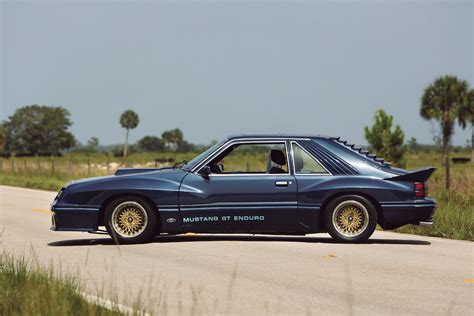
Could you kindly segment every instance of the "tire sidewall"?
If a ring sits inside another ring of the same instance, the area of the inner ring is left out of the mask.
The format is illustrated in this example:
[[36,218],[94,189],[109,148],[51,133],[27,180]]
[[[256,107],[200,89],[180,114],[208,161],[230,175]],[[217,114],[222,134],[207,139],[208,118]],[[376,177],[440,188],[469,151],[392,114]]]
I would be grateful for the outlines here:
[[[324,216],[324,222],[326,229],[333,239],[339,242],[345,242],[358,243],[366,241],[374,232],[377,224],[377,213],[375,208],[373,204],[367,199],[361,196],[357,195],[345,195],[336,198],[329,202],[326,209]],[[333,224],[333,215],[336,208],[339,204],[348,200],[353,200],[362,203],[365,207],[369,215],[369,222],[365,230],[362,234],[354,237],[348,237],[343,235],[337,231]]]
[[[137,197],[130,196],[126,196],[114,200],[108,204],[105,210],[104,216],[104,220],[107,231],[114,241],[116,243],[124,244],[139,243],[144,243],[150,241],[156,234],[157,218],[157,214],[149,204],[149,203],[142,199]],[[147,225],[144,231],[140,235],[133,237],[129,237],[129,238],[121,236],[114,230],[112,223],[112,215],[115,208],[120,204],[128,201],[137,203],[141,205],[147,213],[148,219]]]

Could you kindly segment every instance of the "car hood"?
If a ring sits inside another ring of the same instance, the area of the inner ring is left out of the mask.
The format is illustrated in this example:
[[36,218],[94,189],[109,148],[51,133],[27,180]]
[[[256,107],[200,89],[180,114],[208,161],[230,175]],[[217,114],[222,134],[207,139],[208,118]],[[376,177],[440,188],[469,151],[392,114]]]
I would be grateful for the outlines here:
[[[72,185],[85,184],[102,182],[107,181],[112,181],[116,179],[120,179],[123,180],[128,178],[131,179],[155,177],[158,178],[168,178],[181,177],[185,175],[188,171],[182,169],[176,168],[163,168],[159,169],[152,169],[145,172],[141,169],[136,169],[137,171],[136,173],[130,172],[123,174],[104,176],[85,178],[71,181],[64,186],[64,189]],[[131,168],[126,170],[132,170]]]

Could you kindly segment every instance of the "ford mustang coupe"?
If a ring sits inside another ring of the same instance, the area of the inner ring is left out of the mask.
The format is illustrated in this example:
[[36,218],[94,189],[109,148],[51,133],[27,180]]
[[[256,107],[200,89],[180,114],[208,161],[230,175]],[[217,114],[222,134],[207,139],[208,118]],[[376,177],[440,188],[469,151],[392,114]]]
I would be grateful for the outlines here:
[[371,236],[378,224],[385,229],[392,229],[408,224],[431,225],[436,202],[427,196],[426,182],[435,169],[426,168],[410,172],[402,169],[391,167],[390,163],[338,138],[317,136],[250,135],[230,137],[210,148],[190,161],[159,169],[119,169],[114,175],[73,181],[62,188],[52,203],[52,229],[58,231],[80,231],[97,232],[102,225],[117,243],[136,243],[145,242],[160,234],[179,234],[188,232],[209,233],[303,234],[327,232],[338,242],[363,242]]

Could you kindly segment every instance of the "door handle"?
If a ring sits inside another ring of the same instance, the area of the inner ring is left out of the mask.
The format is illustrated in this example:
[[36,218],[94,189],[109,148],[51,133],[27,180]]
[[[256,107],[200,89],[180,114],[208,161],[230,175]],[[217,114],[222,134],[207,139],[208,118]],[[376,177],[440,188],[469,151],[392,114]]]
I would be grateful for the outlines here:
[[288,181],[276,181],[275,184],[277,187],[287,187],[288,185]]

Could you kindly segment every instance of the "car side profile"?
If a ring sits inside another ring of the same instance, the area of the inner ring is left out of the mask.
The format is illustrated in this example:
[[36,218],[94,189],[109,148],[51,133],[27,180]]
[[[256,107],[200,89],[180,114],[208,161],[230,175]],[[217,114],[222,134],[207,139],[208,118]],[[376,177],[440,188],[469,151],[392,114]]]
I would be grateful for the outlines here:
[[388,230],[409,224],[431,225],[436,202],[427,196],[426,182],[435,169],[431,168],[409,171],[393,167],[388,163],[364,150],[338,138],[318,136],[264,135],[243,135],[230,137],[208,149],[187,163],[178,164],[173,167],[154,169],[118,169],[115,175],[74,181],[62,187],[52,204],[52,229],[58,231],[81,231],[96,232],[103,225],[112,238],[121,243],[137,243],[146,242],[159,234],[179,234],[188,232],[209,233],[300,234],[328,232],[338,242],[363,242],[373,234],[377,224]]

